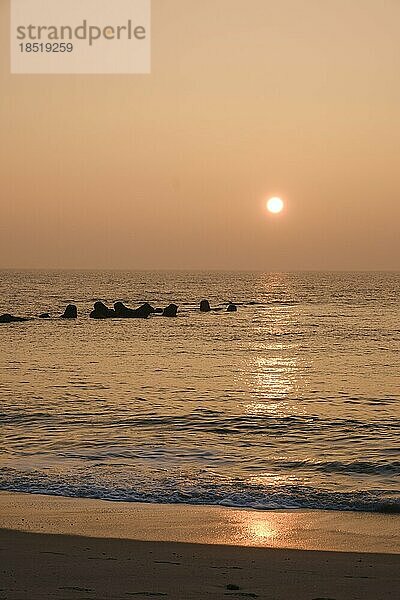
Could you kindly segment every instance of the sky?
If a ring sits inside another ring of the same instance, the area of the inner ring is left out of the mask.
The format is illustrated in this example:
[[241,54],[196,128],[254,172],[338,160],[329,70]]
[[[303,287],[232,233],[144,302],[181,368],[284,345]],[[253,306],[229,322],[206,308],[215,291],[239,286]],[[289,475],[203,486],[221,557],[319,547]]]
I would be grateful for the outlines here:
[[[400,270],[400,2],[396,0],[152,0],[152,71],[150,75],[10,75],[8,1],[0,0],[0,268],[137,269],[207,269],[284,271],[301,270]],[[265,200],[278,195],[285,201],[285,211],[276,217],[265,211]]]

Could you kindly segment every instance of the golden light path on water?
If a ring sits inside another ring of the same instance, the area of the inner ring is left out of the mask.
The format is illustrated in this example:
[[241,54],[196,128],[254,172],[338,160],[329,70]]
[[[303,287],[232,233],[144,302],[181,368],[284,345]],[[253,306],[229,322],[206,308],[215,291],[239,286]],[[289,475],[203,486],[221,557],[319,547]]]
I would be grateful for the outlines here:
[[[254,358],[251,366],[248,371],[251,375],[251,383],[253,399],[248,401],[244,409],[248,415],[272,420],[276,419],[289,418],[294,415],[304,414],[305,410],[296,400],[298,389],[301,384],[298,377],[299,368],[296,355],[288,356],[281,356],[283,350],[287,351],[283,344],[278,344],[274,348],[275,352],[268,351],[269,356],[259,356]],[[289,485],[300,480],[295,474],[277,473],[266,471],[250,476],[251,482],[258,485],[275,486]],[[272,537],[275,530],[269,526],[265,519],[259,519],[251,523],[252,532],[262,537]],[[284,460],[284,455],[276,456],[276,460]],[[291,344],[293,353],[296,347]]]
[[[247,368],[239,375],[248,393],[248,399],[242,407],[243,413],[251,416],[273,420],[305,415],[307,411],[304,404],[298,402],[307,387],[307,377],[305,373],[307,366],[301,358],[301,342],[294,341],[292,336],[286,340],[288,331],[297,331],[301,317],[301,309],[297,307],[277,305],[268,309],[271,320],[266,324],[264,320],[256,329],[257,334],[266,340],[263,344],[254,345],[247,361]],[[299,483],[301,478],[296,474],[280,473],[266,471],[249,476],[254,485],[281,486]],[[264,539],[272,539],[277,533],[277,529],[263,516],[253,517],[248,524],[249,535]],[[281,274],[276,274],[273,286],[277,288],[283,283]],[[274,457],[278,460],[286,460],[284,455]],[[271,289],[271,279],[265,285]]]

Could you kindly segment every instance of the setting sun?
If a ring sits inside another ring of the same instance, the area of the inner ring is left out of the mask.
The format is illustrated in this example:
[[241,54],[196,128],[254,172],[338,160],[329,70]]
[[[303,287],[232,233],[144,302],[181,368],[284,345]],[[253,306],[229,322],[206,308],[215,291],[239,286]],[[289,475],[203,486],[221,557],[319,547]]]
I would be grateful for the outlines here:
[[267,201],[267,210],[271,213],[276,214],[281,213],[284,207],[284,203],[281,198],[275,197],[271,198]]

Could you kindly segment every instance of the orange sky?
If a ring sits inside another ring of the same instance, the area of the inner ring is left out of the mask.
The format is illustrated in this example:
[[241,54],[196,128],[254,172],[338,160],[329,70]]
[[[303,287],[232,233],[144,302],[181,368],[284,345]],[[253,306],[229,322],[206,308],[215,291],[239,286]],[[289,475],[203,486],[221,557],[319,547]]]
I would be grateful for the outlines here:
[[[0,0],[0,187],[1,207],[0,234],[0,268],[247,269],[278,270],[317,269],[400,269],[400,2],[393,0],[153,0],[152,47],[152,75],[25,76],[9,74],[9,17],[7,0]],[[288,202],[284,216],[268,216],[262,206],[265,198],[279,194]]]

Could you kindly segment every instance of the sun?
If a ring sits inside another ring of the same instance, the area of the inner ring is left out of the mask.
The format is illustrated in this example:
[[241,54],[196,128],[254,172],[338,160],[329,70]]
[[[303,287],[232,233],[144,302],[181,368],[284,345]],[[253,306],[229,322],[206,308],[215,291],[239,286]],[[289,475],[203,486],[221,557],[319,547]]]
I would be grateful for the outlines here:
[[282,199],[278,197],[271,197],[267,202],[267,209],[269,212],[274,214],[278,214],[282,212],[284,208],[284,203]]

